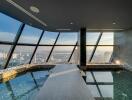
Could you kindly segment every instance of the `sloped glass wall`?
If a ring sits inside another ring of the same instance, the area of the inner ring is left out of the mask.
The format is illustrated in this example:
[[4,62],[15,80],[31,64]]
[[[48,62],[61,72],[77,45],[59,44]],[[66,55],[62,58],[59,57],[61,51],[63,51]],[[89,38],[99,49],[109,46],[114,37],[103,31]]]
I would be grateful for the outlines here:
[[69,33],[71,32],[68,33],[64,32],[66,33],[62,32],[60,35],[56,44],[59,45],[75,45],[77,41],[77,33],[71,33],[73,32]]
[[40,42],[40,45],[54,45],[56,39],[58,34],[60,33],[58,32],[51,32],[45,31],[43,36]]
[[9,65],[8,63],[8,67],[11,67],[24,64],[28,64],[30,60],[34,50],[35,46],[16,46],[16,47],[13,54],[11,59],[10,60]]
[[74,47],[72,46],[55,46],[55,47],[50,57],[49,62],[54,64],[55,63],[64,63],[68,62],[68,60],[71,54]]
[[111,46],[103,46],[105,47],[101,46],[98,46],[95,53],[91,62],[94,63],[109,63],[113,52],[113,47]]
[[[25,25],[21,22],[18,21],[2,13],[0,13],[0,69],[17,66],[23,64],[30,64],[28,63],[37,64],[52,64],[65,63],[69,63],[78,64],[79,57],[78,52],[77,42],[78,38],[78,33],[76,32],[54,32],[44,31],[40,29],[33,27],[29,25]],[[113,40],[114,37],[113,32],[87,32],[86,51],[87,49],[87,64],[92,63],[110,63],[110,60],[112,56],[114,43]],[[22,23],[24,26],[22,29]],[[17,40],[18,38],[18,41],[14,41]],[[17,36],[20,35],[20,37]]]
[[1,41],[6,42],[13,42],[17,33],[18,30],[21,24],[22,23],[12,18],[1,13],[0,14],[0,41],[3,42]]
[[8,54],[13,43],[17,33],[21,24],[22,23],[12,18],[1,13],[0,14],[0,69],[4,68],[4,66],[6,62]]
[[[23,28],[21,33],[18,32],[20,32],[22,23],[2,13],[0,13],[0,37],[0,67],[1,69],[5,68],[12,67],[24,64],[29,64],[30,62],[33,64],[47,64],[66,63],[75,63],[77,58],[76,56],[77,54],[77,33],[75,32],[53,32],[45,31],[43,34],[43,30],[41,30],[37,28],[35,28],[29,25],[24,25],[24,28]],[[17,35],[20,35],[19,39],[17,36]],[[18,41],[14,41],[17,40],[18,39]],[[42,39],[41,37],[42,34]],[[40,43],[39,41],[40,39]],[[36,47],[36,51],[35,49]]]
[[52,46],[39,46],[37,49],[37,50],[32,61],[33,64],[42,64],[46,63],[48,57],[52,48]]
[[87,47],[86,46],[87,50],[87,64],[91,63],[98,64],[111,63],[112,59],[113,50],[114,46],[114,32],[87,32],[87,43],[86,41],[87,45],[86,43]]
[[26,25],[24,28],[19,40],[18,43],[24,43],[27,44],[25,43],[30,44],[37,44],[37,43],[42,32],[42,30],[36,28]]
[[0,47],[0,69],[2,69],[3,68],[7,58],[8,53],[11,47],[11,45],[5,45],[1,44]]

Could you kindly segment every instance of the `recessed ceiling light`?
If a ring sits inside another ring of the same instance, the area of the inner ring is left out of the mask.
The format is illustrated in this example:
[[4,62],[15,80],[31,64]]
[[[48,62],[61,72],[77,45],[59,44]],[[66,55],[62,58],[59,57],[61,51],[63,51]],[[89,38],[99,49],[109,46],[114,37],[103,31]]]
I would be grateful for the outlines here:
[[15,2],[13,1],[15,0],[4,0],[6,1],[15,7],[19,10],[27,15],[35,20],[41,24],[45,26],[48,26],[46,23],[35,16],[30,12],[28,11],[23,7],[19,5]]
[[40,12],[38,8],[34,6],[32,6],[31,5],[30,10],[35,13],[39,13]]
[[69,23],[72,25],[75,23],[71,22]]
[[117,23],[115,22],[111,23],[114,25]]

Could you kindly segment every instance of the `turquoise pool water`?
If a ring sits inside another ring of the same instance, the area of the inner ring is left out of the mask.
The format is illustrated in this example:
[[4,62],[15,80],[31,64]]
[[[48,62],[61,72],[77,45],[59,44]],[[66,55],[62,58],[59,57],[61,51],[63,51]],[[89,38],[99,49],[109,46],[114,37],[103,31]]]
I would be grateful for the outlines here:
[[42,86],[46,80],[48,76],[48,71],[37,71],[35,72],[29,72],[21,75],[7,82],[3,83],[0,84],[0,100],[32,100],[32,98],[34,98],[39,90],[40,86],[41,88]]
[[119,72],[94,72],[90,73],[92,72],[87,72],[87,80],[86,78],[87,85],[90,89],[92,94],[96,99],[97,100],[132,100],[132,72],[126,71],[121,71]]
[[[87,72],[87,81],[86,79],[87,85],[91,91],[92,95],[97,99],[95,100],[132,100],[132,72],[125,71],[115,72],[99,72],[93,71],[95,72]],[[44,84],[48,76],[48,71],[37,71],[33,72],[28,72],[18,76],[15,78],[9,81],[4,83],[0,83],[0,100],[32,100],[37,94],[39,90]]]

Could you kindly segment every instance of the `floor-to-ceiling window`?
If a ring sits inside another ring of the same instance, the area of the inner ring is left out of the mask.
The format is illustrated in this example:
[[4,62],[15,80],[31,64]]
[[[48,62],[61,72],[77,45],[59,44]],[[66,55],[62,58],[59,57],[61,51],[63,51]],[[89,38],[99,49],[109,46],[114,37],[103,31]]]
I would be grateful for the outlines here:
[[[18,40],[19,41],[15,41],[19,32],[20,27],[22,23],[8,16],[1,13],[0,14],[0,18],[1,16],[0,23],[0,68],[11,67],[23,64],[33,63],[34,64],[50,64],[69,63],[78,64],[78,60],[79,58],[77,42],[78,38],[78,33],[76,32],[55,32],[43,31],[40,29],[33,27],[29,25],[25,25]],[[111,61],[113,51],[114,41],[113,43],[114,32],[87,32],[86,48],[87,52],[87,64],[90,63],[110,63]],[[9,62],[6,62],[8,58]],[[38,43],[39,39],[41,41]],[[17,44],[16,45],[16,46],[13,45]],[[10,52],[10,51],[12,51],[14,52]],[[16,43],[13,42],[18,42]],[[13,50],[12,49],[13,46]]]
[[[87,52],[87,64],[106,64],[111,63],[112,59],[113,50],[114,46],[114,32],[87,32],[87,39],[86,43],[87,47],[86,46]],[[87,85],[91,91],[92,95],[97,99],[105,100],[106,99],[110,99],[110,100],[114,99],[114,95],[113,76],[111,72],[109,71],[104,72],[102,71],[87,71],[86,74],[87,77],[86,80]]]
[[111,63],[112,56],[113,52],[114,42],[114,32],[87,32],[87,39],[86,43],[87,47],[86,46],[87,54],[87,64],[90,63],[98,63],[96,64],[100,63],[98,64],[103,63]]
[[77,33],[75,32],[50,32],[46,31],[43,36],[41,40],[38,48],[34,56],[34,58],[32,62],[32,63],[43,64],[47,63],[50,64],[66,63],[70,62],[75,63],[73,60],[75,55],[76,50],[75,49],[77,41]]
[[0,13],[0,70],[2,67],[3,69],[6,62],[8,54],[12,46],[18,30],[21,24],[22,23],[14,19],[9,17],[10,16],[3,15],[5,14]]
[[19,39],[16,46],[11,58],[9,63],[8,66],[11,67],[18,65],[24,64],[28,64],[32,56],[34,50],[36,46],[40,36],[42,32],[42,30],[26,25],[23,30]]
[[[31,63],[36,64],[49,64],[68,63],[72,63],[77,64],[78,58],[78,54],[77,39],[78,33],[76,32],[54,32],[44,31],[42,30],[29,25],[27,25],[12,18],[2,13],[0,13],[0,57],[0,67],[1,69],[11,67],[18,66],[23,64],[27,64]],[[23,24],[23,29],[22,27]]]

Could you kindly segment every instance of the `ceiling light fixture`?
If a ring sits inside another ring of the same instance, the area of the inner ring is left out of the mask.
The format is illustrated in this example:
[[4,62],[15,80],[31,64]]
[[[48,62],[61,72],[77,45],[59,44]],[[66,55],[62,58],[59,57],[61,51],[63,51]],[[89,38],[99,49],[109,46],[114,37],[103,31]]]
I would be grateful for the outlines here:
[[117,23],[115,22],[111,23],[114,25]]
[[72,25],[75,23],[71,22],[69,23]]
[[30,10],[35,13],[39,13],[40,12],[38,8],[34,6],[32,6],[31,5]]
[[21,6],[16,3],[12,0],[6,0],[6,1],[15,7],[29,16],[38,22],[45,26],[47,26],[47,24],[43,21],[38,18],[25,9]]

